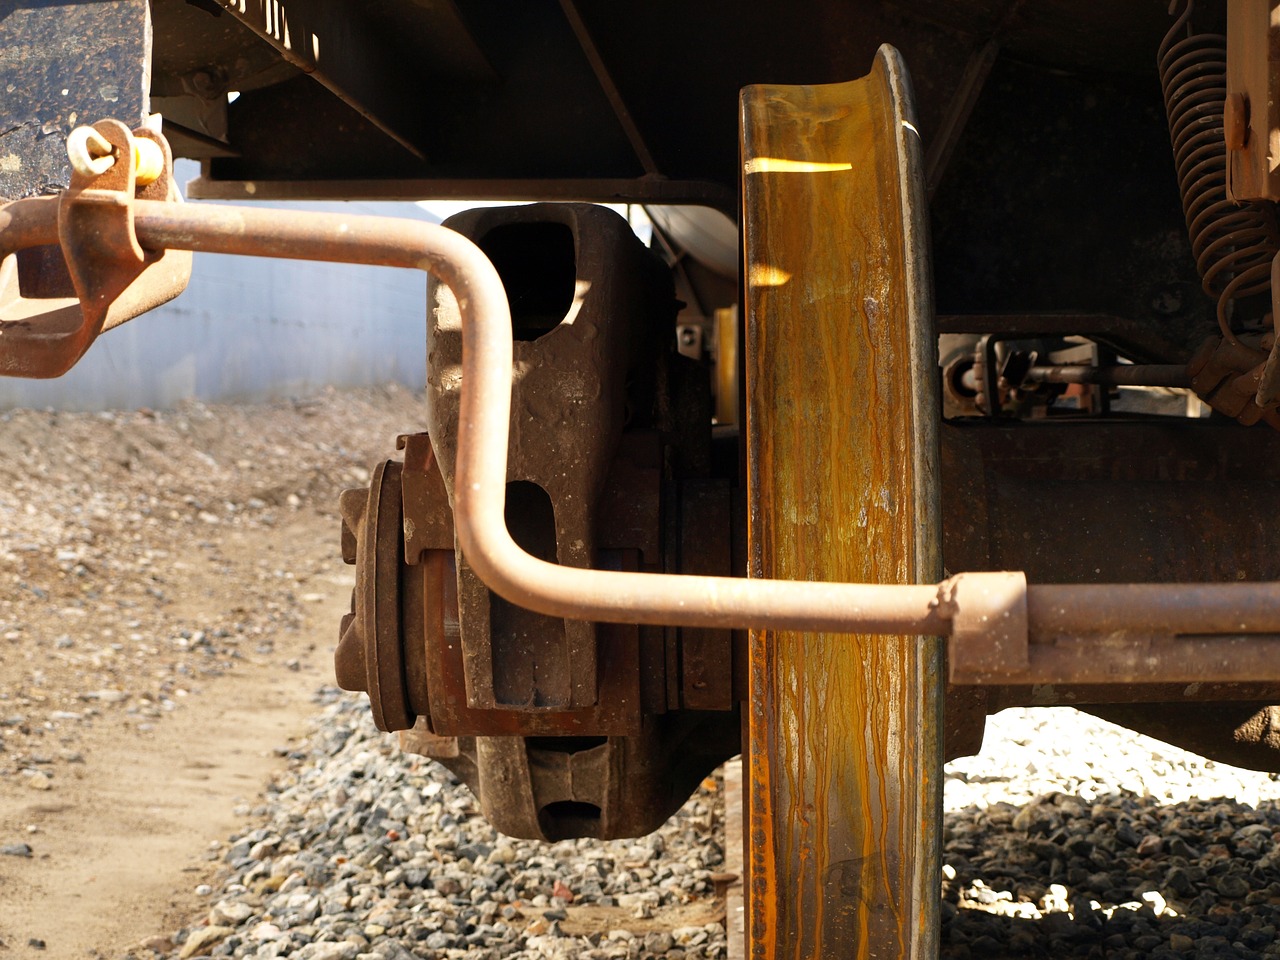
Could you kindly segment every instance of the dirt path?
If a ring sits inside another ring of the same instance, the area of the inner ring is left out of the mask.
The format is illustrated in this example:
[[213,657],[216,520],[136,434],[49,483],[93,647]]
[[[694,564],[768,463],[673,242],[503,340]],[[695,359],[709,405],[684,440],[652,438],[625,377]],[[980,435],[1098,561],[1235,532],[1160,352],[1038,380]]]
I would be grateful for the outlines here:
[[402,391],[332,395],[319,403],[192,409],[164,415],[6,415],[0,425],[0,731],[0,852],[0,906],[0,954],[18,957],[119,956],[129,945],[179,925],[206,902],[196,889],[215,874],[221,855],[209,845],[233,831],[311,713],[316,689],[332,681],[331,651],[353,578],[337,557],[336,492],[365,480],[365,469],[394,448],[394,434],[422,423],[419,402]]
[[209,880],[217,865],[197,855],[208,840],[229,834],[238,824],[232,810],[255,795],[282,760],[273,749],[284,744],[314,710],[308,694],[318,684],[325,658],[314,650],[297,650],[306,672],[286,672],[270,662],[249,665],[237,676],[213,683],[155,730],[140,735],[128,723],[105,725],[83,741],[86,763],[54,791],[40,793],[9,785],[0,795],[0,832],[15,837],[34,824],[39,832],[25,837],[37,853],[29,863],[3,864],[1,896],[5,905],[0,934],[18,956],[27,955],[31,938],[45,942],[49,957],[118,956],[123,948],[153,931],[177,927],[200,906],[196,886]]

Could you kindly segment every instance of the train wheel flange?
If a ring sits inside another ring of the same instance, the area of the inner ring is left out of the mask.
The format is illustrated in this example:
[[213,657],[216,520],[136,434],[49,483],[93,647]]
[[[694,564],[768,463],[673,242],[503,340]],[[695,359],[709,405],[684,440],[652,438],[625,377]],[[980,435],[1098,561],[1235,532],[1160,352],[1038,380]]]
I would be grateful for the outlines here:
[[343,559],[356,566],[356,582],[352,595],[352,610],[341,621],[339,646],[335,652],[335,670],[340,688],[368,693],[375,724],[383,731],[410,730],[416,720],[406,693],[404,643],[402,628],[401,577],[403,546],[401,464],[388,460],[375,467],[369,488],[343,491],[339,501],[342,518]]
[[[929,279],[921,166],[905,70],[896,51],[882,46],[870,76],[844,85],[748,87],[742,97],[746,279],[746,379],[750,564],[754,576],[863,582],[931,582],[941,577],[937,452],[936,342]],[[749,807],[749,933],[752,958],[933,957],[937,953],[941,742],[942,643],[938,638],[876,637],[765,631],[750,640]]]

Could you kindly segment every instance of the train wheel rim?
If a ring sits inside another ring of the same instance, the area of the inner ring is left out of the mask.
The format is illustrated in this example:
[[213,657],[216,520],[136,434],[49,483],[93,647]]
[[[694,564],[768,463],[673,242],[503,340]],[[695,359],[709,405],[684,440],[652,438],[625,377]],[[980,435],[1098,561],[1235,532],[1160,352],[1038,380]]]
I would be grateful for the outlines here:
[[[750,574],[767,577],[874,582],[933,582],[941,578],[937,437],[936,352],[920,154],[906,73],[896,51],[883,46],[868,77],[848,83],[816,86],[752,86],[742,94],[743,219],[746,281],[745,363]],[[748,936],[752,958],[932,957],[937,954],[940,851],[942,640],[757,631],[750,640]]]

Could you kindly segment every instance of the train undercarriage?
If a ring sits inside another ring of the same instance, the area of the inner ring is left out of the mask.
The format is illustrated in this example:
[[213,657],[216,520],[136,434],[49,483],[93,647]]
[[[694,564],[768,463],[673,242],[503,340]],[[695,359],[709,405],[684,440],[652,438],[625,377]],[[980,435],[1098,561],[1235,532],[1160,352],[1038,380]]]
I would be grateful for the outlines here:
[[[1028,2],[701,4],[151,0],[53,6],[16,2],[0,20],[0,73],[7,84],[0,141],[0,372],[41,378],[65,373],[103,332],[182,292],[194,251],[390,265],[427,272],[428,423],[406,425],[365,488],[342,495],[341,551],[357,578],[334,658],[340,685],[367,693],[377,725],[456,772],[502,831],[545,840],[642,835],[663,822],[716,764],[742,752],[748,768],[749,930],[752,957],[931,956],[937,952],[940,764],[980,749],[985,717],[1007,706],[1070,704],[1223,761],[1280,773],[1280,526],[1270,518],[1280,483],[1280,237],[1272,156],[1280,110],[1276,4],[1248,0],[1193,4]],[[250,200],[474,197],[541,202],[468,211],[440,226],[253,208]],[[646,247],[622,218],[592,202],[643,205],[656,238]],[[187,196],[244,205],[180,203],[173,156],[202,161]]]

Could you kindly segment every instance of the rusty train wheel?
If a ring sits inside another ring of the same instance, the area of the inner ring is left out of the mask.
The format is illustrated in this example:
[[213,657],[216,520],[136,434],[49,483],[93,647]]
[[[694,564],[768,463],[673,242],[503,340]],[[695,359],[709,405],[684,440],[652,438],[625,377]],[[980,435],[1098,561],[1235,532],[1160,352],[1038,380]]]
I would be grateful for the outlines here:
[[[936,358],[919,152],[907,79],[897,51],[883,47],[869,76],[843,85],[749,87],[741,100],[746,281],[746,370],[750,564],[755,576],[875,582],[931,582],[941,577],[938,500]],[[937,953],[941,743],[942,644],[935,638],[758,632],[750,640],[748,939],[752,958],[932,957]]]

